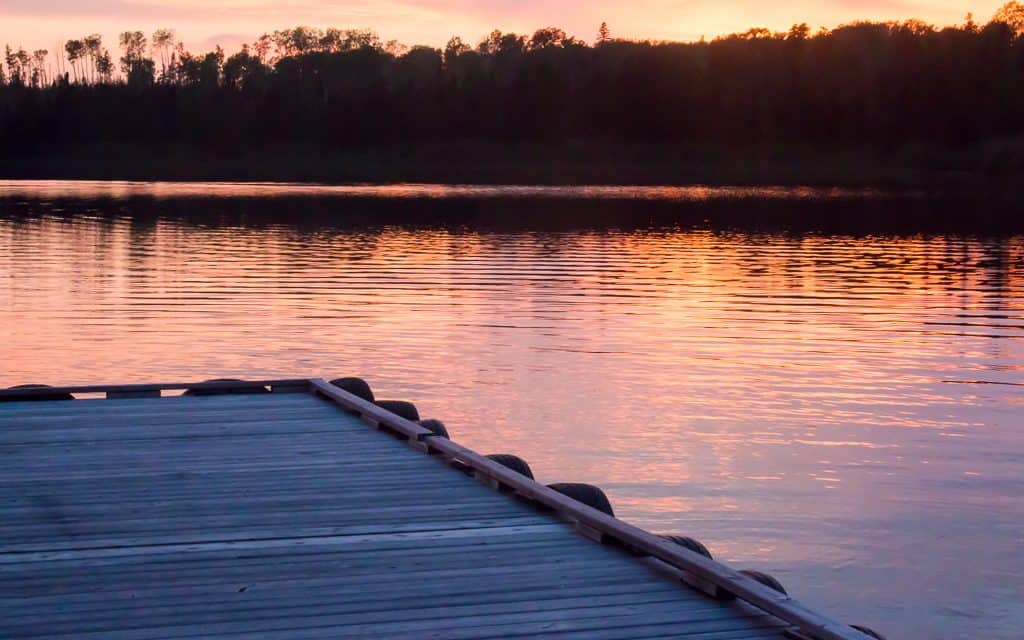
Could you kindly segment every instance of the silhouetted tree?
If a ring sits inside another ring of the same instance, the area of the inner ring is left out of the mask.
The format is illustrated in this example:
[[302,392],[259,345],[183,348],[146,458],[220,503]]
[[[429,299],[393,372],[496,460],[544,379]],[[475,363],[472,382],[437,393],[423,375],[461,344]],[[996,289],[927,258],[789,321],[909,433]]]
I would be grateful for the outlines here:
[[265,33],[256,40],[252,46],[253,52],[257,59],[262,63],[268,62],[269,53],[273,43],[271,35]]
[[175,39],[175,35],[174,30],[163,28],[155,31],[152,35],[152,47],[154,54],[154,60],[159,56],[160,66],[160,73],[159,78],[161,82],[165,82],[169,81],[169,68],[172,62],[172,56],[174,51]]
[[478,44],[478,51],[485,54],[492,55],[500,54],[521,53],[525,47],[526,42],[526,38],[513,33],[504,34],[499,30],[494,30],[482,41]]
[[14,57],[18,70],[19,84],[25,85],[34,84],[32,76],[32,57],[24,48],[20,47],[14,53]]
[[1024,4],[1016,0],[1012,0],[1000,8],[993,17],[993,22],[1002,22],[1009,26],[1015,35],[1019,38],[1024,32]]
[[443,58],[446,65],[451,66],[459,56],[472,50],[471,48],[463,42],[461,38],[457,36],[453,36],[447,43],[444,50]]
[[223,62],[222,69],[223,84],[226,88],[241,91],[250,90],[265,87],[270,71],[257,56],[252,53],[248,45],[244,45],[241,51],[229,57]]
[[[460,139],[493,142],[586,140],[649,144],[666,150],[686,144],[699,149],[773,144],[778,148],[871,146],[882,150],[920,143],[963,145],[1012,139],[1024,133],[1024,8],[1012,1],[983,26],[968,18],[963,24],[940,29],[920,21],[876,23],[858,22],[815,32],[804,22],[778,33],[760,27],[711,40],[686,43],[634,42],[612,39],[605,24],[593,48],[552,26],[526,36],[494,30],[473,48],[455,36],[441,49],[386,44],[371,30],[297,27],[267,33],[229,57],[221,50],[191,54],[165,28],[154,33],[151,51],[141,31],[121,34],[120,72],[97,36],[70,40],[61,45],[76,86],[52,81],[45,53],[7,47],[3,58],[0,119],[5,144],[50,149],[110,141],[147,145],[190,144],[201,148],[299,145],[347,148],[377,144],[404,144]],[[159,84],[153,84],[156,66],[148,51],[159,61]],[[110,83],[99,92],[80,85]]]
[[795,24],[791,27],[786,35],[786,40],[797,41],[802,41],[807,40],[810,36],[810,27],[805,23],[801,23],[799,24]]
[[101,82],[108,83],[112,81],[114,70],[115,72],[114,64],[111,55],[108,50],[103,49],[96,60],[95,65],[97,73]]
[[[529,50],[535,50],[550,47],[558,47],[566,45],[567,37],[565,31],[561,29],[553,27],[547,27],[536,31],[530,39],[527,45]],[[573,39],[569,38],[570,43]]]
[[85,44],[82,40],[68,40],[64,46],[68,62],[70,63],[75,82],[84,81],[84,70],[81,61],[85,55],[87,50]]
[[387,53],[395,57],[401,57],[410,51],[410,47],[394,39],[388,41],[383,45],[382,50]]
[[32,74],[31,84],[35,87],[41,87],[49,84],[49,82],[46,65],[46,59],[49,51],[43,49],[33,51],[32,58]]
[[90,34],[82,39],[82,43],[84,47],[83,57],[88,59],[84,61],[86,67],[85,74],[89,82],[96,83],[96,66],[97,62],[103,53],[102,42],[102,37],[98,34]]
[[119,43],[122,50],[121,65],[121,70],[125,74],[128,84],[134,86],[144,86],[152,83],[154,77],[155,67],[154,61],[146,56],[147,40],[143,32],[139,31],[127,31],[120,34]]

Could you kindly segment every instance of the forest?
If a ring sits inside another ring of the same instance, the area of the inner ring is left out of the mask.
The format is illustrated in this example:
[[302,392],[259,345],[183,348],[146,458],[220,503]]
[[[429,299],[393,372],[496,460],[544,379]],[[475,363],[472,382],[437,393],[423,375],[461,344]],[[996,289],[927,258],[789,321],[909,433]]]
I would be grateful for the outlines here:
[[705,41],[682,43],[620,40],[603,23],[590,42],[555,28],[543,28],[529,35],[495,31],[473,46],[454,36],[443,49],[384,42],[373,31],[298,27],[268,33],[230,55],[220,48],[196,54],[185,49],[171,30],[124,32],[112,54],[97,34],[67,41],[62,52],[6,47],[0,73],[0,171],[8,175],[40,172],[68,157],[71,164],[122,155],[124,165],[152,162],[152,156],[200,154],[264,159],[286,149],[303,149],[303,154],[360,152],[380,148],[406,150],[458,143],[461,149],[485,148],[489,158],[507,148],[552,149],[574,144],[589,148],[632,145],[654,155],[713,149],[869,149],[882,155],[910,148],[943,149],[954,155],[984,147],[986,171],[1024,172],[1024,3],[1010,2],[983,24],[968,15],[962,24],[940,28],[917,20],[890,23],[860,22],[814,31],[804,23],[780,33],[758,28]]

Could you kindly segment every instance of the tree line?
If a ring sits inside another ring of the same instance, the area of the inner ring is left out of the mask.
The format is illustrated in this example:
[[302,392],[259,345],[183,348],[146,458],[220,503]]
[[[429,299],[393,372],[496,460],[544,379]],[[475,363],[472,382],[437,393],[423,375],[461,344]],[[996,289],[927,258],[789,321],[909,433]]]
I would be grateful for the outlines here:
[[619,40],[603,23],[591,43],[551,27],[527,35],[495,31],[473,46],[454,36],[443,49],[386,42],[371,30],[299,27],[267,33],[229,56],[220,48],[199,54],[187,51],[171,30],[121,33],[114,58],[98,34],[66,41],[62,53],[6,47],[0,70],[0,144],[10,149],[58,148],[90,143],[177,144],[254,150],[295,143],[339,147],[459,140],[559,142],[569,140],[671,144],[688,143],[734,146],[759,143],[889,145],[918,141],[963,144],[1024,134],[1024,5],[1014,0],[981,25],[968,16],[962,24],[941,28],[920,21],[855,23],[816,31],[801,23],[782,33],[759,29],[690,43]]

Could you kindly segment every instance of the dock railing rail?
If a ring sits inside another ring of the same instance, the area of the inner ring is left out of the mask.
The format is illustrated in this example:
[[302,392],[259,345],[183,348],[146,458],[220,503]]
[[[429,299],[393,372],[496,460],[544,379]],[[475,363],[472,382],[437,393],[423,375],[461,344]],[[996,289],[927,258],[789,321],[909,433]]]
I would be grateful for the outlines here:
[[35,386],[0,390],[0,400],[13,397],[28,399],[56,394],[105,394],[107,398],[159,397],[165,391],[185,390],[202,391],[235,391],[304,392],[318,395],[359,416],[371,427],[392,432],[423,451],[444,456],[449,462],[485,478],[527,499],[551,509],[564,519],[574,522],[583,529],[617,541],[621,545],[647,554],[706,583],[722,589],[742,600],[794,626],[803,637],[815,640],[872,640],[870,636],[841,622],[811,610],[793,597],[779,592],[732,568],[575,500],[430,430],[331,384],[322,378],[300,378],[241,381],[228,380],[208,382],[65,386],[61,387]]

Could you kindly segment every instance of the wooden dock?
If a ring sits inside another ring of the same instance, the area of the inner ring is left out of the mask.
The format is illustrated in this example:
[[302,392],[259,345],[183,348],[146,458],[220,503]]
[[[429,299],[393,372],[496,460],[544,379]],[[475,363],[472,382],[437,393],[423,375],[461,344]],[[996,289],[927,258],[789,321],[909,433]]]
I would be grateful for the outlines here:
[[[147,640],[181,638],[339,639],[348,638],[585,638],[591,640],[670,638],[697,640],[812,638],[823,640],[863,640],[873,637],[812,611],[749,576],[601,512],[320,379],[228,383],[137,385],[0,391],[0,401],[17,393],[20,400],[0,403],[0,639],[34,638]],[[69,393],[75,401],[30,400]],[[168,395],[186,388],[210,395]]]

